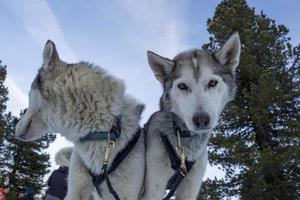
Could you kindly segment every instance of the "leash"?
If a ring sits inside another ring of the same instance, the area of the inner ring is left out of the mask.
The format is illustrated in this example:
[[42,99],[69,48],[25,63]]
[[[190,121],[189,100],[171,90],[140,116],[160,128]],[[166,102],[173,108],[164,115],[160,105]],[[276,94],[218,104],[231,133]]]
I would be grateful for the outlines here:
[[170,199],[174,194],[179,185],[192,168],[195,162],[196,161],[188,161],[186,155],[184,147],[181,144],[180,131],[177,129],[176,133],[177,137],[177,141],[176,152],[168,138],[165,135],[161,134],[161,138],[164,145],[169,156],[170,162],[171,162],[171,166],[175,171],[174,175],[168,180],[166,189],[170,190],[167,195],[162,199],[165,200],[170,200]]

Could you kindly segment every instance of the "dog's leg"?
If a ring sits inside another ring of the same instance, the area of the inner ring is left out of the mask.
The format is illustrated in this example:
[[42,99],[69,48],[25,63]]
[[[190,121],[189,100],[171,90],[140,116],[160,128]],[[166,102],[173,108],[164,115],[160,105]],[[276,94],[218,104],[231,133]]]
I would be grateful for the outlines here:
[[93,185],[92,185],[90,176],[84,164],[75,150],[73,150],[70,163],[68,181],[68,190],[67,195],[64,200],[90,200],[91,198]]
[[163,198],[166,193],[166,189],[165,189],[167,181],[168,181],[168,177],[163,174],[161,169],[163,169],[163,166],[156,166],[158,167],[148,168],[147,168],[145,185],[145,189],[142,200],[154,200],[163,199]]
[[[154,200],[163,199],[166,193],[166,189],[165,188],[167,183],[169,179],[172,175],[173,171],[170,166],[169,161],[166,155],[161,153],[163,152],[162,148],[155,145],[153,146],[147,150],[146,161],[147,165],[146,166],[145,187],[145,189],[142,200]],[[157,155],[161,155],[162,156],[157,156]]]
[[196,200],[198,194],[201,186],[202,181],[205,171],[207,163],[207,153],[206,149],[202,156],[201,154],[200,160],[197,160],[193,167],[189,173],[184,179],[177,189],[176,194],[176,200]]

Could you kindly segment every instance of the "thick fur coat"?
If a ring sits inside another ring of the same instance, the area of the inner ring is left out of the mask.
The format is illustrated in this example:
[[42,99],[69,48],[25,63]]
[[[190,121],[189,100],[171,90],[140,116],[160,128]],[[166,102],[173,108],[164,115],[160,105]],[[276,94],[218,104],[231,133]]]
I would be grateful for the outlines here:
[[[99,187],[102,196],[100,197],[96,194],[88,170],[99,175],[103,162],[103,152],[106,141],[89,141],[82,143],[78,140],[90,132],[99,131],[109,131],[116,122],[116,116],[121,115],[121,135],[116,141],[116,145],[111,153],[108,165],[108,168],[112,161],[119,151],[123,149],[139,128],[139,122],[144,106],[131,97],[125,94],[125,88],[123,82],[107,73],[102,69],[89,63],[83,62],[72,64],[66,63],[60,60],[54,43],[49,40],[45,46],[43,57],[43,65],[32,84],[31,90],[29,94],[29,106],[25,114],[16,127],[16,138],[27,141],[39,138],[48,132],[55,132],[60,133],[75,144],[70,163],[67,200],[114,199],[103,182]],[[119,166],[110,176],[111,182],[121,199],[135,200],[139,199],[139,194],[142,187],[145,165],[145,157],[144,140],[143,133],[131,152]]]
[[219,52],[214,53],[201,50],[195,49],[180,53],[173,59],[164,58],[152,52],[148,52],[148,61],[156,77],[161,83],[163,88],[163,92],[160,103],[160,110],[151,117],[146,126],[146,166],[145,193],[142,200],[154,200],[163,199],[166,193],[166,186],[168,181],[176,171],[172,169],[168,153],[160,135],[164,135],[169,141],[177,156],[181,156],[176,152],[177,138],[173,121],[181,132],[189,132],[190,136],[181,138],[181,143],[185,150],[188,161],[196,162],[191,170],[179,185],[176,191],[176,200],[196,200],[206,168],[207,162],[207,145],[212,130],[217,124],[218,119],[226,103],[234,98],[235,88],[235,70],[239,63],[240,49],[240,43],[239,36],[236,32],[224,45]]

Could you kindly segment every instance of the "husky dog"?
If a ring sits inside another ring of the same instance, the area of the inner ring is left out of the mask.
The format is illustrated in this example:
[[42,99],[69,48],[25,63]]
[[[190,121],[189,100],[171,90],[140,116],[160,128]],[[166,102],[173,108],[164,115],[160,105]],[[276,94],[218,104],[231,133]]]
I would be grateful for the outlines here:
[[[96,67],[89,63],[81,62],[74,64],[69,64],[59,59],[59,58],[54,42],[48,41],[45,46],[43,54],[43,64],[32,84],[29,96],[29,107],[24,115],[17,125],[15,134],[17,138],[27,141],[35,140],[41,137],[48,132],[60,133],[75,144],[71,158],[69,171],[67,200],[87,200],[92,199],[96,191],[89,172],[99,175],[103,164],[104,154],[103,152],[106,144],[106,140],[101,141],[97,140],[88,141],[80,140],[90,133],[99,132],[108,132],[116,125],[116,121],[120,121],[120,136],[115,141],[115,146],[112,150],[107,164],[108,169],[118,153],[126,147],[139,130],[139,122],[144,105],[139,103],[130,96],[125,95],[125,88],[123,82],[106,73],[103,69]],[[143,134],[142,133],[134,147],[127,156],[109,176],[112,186],[118,194],[120,199],[137,200],[143,183],[145,167],[145,151]],[[114,199],[107,186],[104,182],[97,187],[97,192],[101,191],[101,195],[95,195],[93,199]],[[117,116],[120,116],[120,120],[117,120]]]
[[[182,181],[178,185],[176,192],[176,200],[196,200],[207,164],[207,144],[211,134],[212,130],[217,124],[218,119],[226,103],[233,99],[235,94],[235,70],[239,63],[240,51],[241,47],[238,33],[234,33],[224,45],[219,52],[214,53],[196,49],[180,53],[173,60],[162,57],[152,52],[148,51],[148,62],[156,77],[163,86],[163,93],[160,102],[160,111],[152,115],[145,128],[146,134],[146,168],[145,191],[143,199],[148,200],[156,200],[164,198],[167,184],[175,183],[176,179],[170,179],[173,175],[175,170],[172,161],[175,155],[175,160],[181,156],[176,149],[179,142],[184,149],[185,157],[184,161],[189,173],[182,175]],[[194,164],[189,169],[188,163]],[[179,131],[179,139],[176,131]],[[180,176],[179,172],[177,178]]]

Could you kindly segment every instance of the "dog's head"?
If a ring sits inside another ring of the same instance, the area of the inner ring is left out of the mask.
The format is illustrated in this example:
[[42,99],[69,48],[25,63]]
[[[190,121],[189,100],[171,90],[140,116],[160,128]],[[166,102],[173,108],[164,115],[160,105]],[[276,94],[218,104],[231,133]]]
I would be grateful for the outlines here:
[[205,133],[210,132],[217,124],[218,119],[226,103],[234,98],[235,90],[235,70],[239,63],[241,45],[238,33],[234,33],[224,45],[219,52],[213,53],[197,49],[184,52],[177,55],[173,60],[162,57],[152,52],[148,52],[148,61],[156,77],[161,83],[164,89],[161,101],[161,109],[175,113],[185,124],[188,129],[193,133]]
[[57,132],[61,133],[68,139],[72,141],[78,138],[79,134],[90,131],[97,130],[109,130],[114,122],[116,116],[120,114],[122,105],[125,88],[123,82],[109,75],[103,70],[90,64],[82,62],[74,64],[68,64],[60,59],[54,43],[52,41],[48,41],[45,46],[43,54],[43,64],[32,84],[29,96],[29,107],[17,125],[15,133],[16,137],[22,140],[34,140],[39,138],[48,132]]

